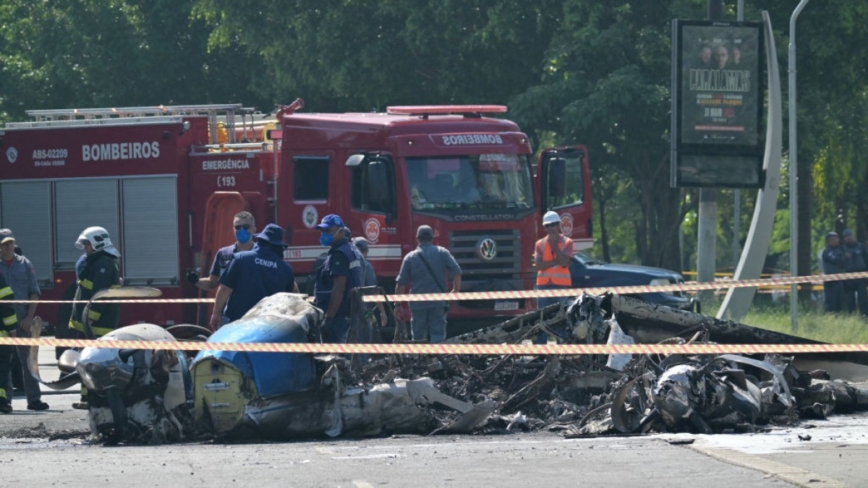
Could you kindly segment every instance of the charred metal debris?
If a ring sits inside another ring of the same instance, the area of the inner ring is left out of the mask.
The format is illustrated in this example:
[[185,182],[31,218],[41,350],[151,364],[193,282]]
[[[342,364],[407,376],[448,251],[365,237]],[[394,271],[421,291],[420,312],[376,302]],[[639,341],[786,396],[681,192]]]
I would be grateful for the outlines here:
[[[490,433],[539,430],[558,431],[569,437],[660,432],[718,433],[725,432],[753,432],[774,425],[793,425],[801,419],[821,419],[833,413],[845,413],[868,408],[868,392],[845,381],[831,381],[826,370],[799,371],[793,358],[774,354],[759,358],[737,355],[609,356],[392,356],[346,370],[346,382],[367,385],[388,383],[396,378],[431,378],[439,392],[469,405],[492,401],[497,408],[475,431]],[[614,295],[596,296],[582,295],[567,306],[556,305],[492,327],[446,340],[452,343],[516,343],[534,339],[541,330],[557,337],[560,343],[633,343],[634,338],[619,325],[619,317],[631,324],[626,330],[634,330],[646,315],[652,314],[651,327],[670,331],[680,324],[684,334],[663,339],[660,343],[687,344],[713,343],[715,335],[744,342],[746,333],[759,341],[805,342],[792,336],[768,337],[774,333]],[[454,423],[460,413],[432,402],[429,406],[433,433],[441,432]],[[644,330],[640,336],[661,335],[661,330]],[[685,313],[696,317],[685,320]]]
[[[283,439],[401,434],[490,433],[549,430],[571,437],[611,434],[632,435],[654,432],[745,432],[868,408],[868,391],[829,377],[868,379],[868,359],[858,354],[780,356],[692,355],[459,356],[455,355],[315,356],[310,354],[227,351],[201,351],[192,358],[179,351],[88,348],[65,352],[59,363],[70,374],[54,382],[42,382],[50,388],[63,389],[81,381],[88,389],[90,431],[94,440],[110,443],[157,443],[209,439]],[[582,295],[567,305],[557,304],[483,329],[448,339],[446,343],[522,343],[544,333],[562,343],[607,344],[650,343],[802,343],[810,341],[616,295]],[[264,299],[239,320],[226,325],[206,339],[210,342],[313,342],[323,313],[299,295],[280,293]],[[135,324],[115,330],[98,340],[183,341],[178,333],[149,324]],[[39,380],[38,352],[32,351],[28,371]],[[190,340],[202,340],[193,325]]]

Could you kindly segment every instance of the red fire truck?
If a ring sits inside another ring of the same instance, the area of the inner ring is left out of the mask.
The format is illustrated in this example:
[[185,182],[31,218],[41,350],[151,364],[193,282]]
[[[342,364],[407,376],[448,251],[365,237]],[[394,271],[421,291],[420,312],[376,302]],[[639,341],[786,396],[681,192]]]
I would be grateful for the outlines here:
[[[188,267],[206,272],[217,249],[233,242],[232,216],[240,210],[252,211],[260,228],[272,221],[286,228],[289,245],[285,255],[304,286],[322,252],[315,226],[325,214],[340,213],[355,235],[370,240],[369,256],[383,285],[392,290],[403,256],[415,247],[415,227],[426,223],[435,229],[435,243],[450,249],[463,269],[463,291],[531,289],[534,279],[532,256],[534,242],[541,234],[541,215],[550,208],[560,213],[563,232],[573,237],[580,249],[591,245],[591,193],[587,152],[582,146],[546,149],[534,164],[529,140],[512,121],[482,116],[507,110],[501,106],[436,106],[390,107],[386,113],[298,114],[304,103],[299,100],[267,116],[236,104],[29,111],[32,121],[9,123],[0,134],[0,226],[12,228],[25,255],[34,263],[45,300],[69,297],[75,281],[74,265],[81,252],[72,245],[82,229],[95,225],[106,227],[122,254],[120,262],[124,284],[158,286],[167,298],[196,298],[198,290],[183,279]],[[208,317],[206,305],[168,304],[159,306],[130,305],[121,307],[124,324],[145,321],[159,324],[196,323]],[[452,315],[465,318],[522,313],[533,306],[532,301],[462,301],[452,307]],[[63,310],[44,304],[38,312],[49,323],[63,320]]]

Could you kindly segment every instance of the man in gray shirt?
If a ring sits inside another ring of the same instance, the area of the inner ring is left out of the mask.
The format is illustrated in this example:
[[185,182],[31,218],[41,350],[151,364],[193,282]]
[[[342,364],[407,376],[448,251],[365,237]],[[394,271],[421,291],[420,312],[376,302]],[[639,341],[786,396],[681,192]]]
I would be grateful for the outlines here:
[[[33,300],[28,304],[14,304],[18,322],[18,337],[30,337],[31,327],[37,307],[37,301],[41,294],[37,281],[33,265],[25,256],[15,254],[16,240],[11,229],[0,229],[0,257],[2,261],[0,265],[0,270],[13,292],[15,300]],[[41,400],[41,391],[39,383],[26,371],[29,360],[30,346],[15,346],[21,365],[25,370],[23,376],[24,387],[27,400],[27,410],[47,410],[50,406]],[[9,380],[6,378],[0,378],[0,386]]]
[[[397,279],[396,294],[404,294],[409,284],[411,294],[446,293],[448,277],[452,279],[451,293],[459,293],[461,282],[461,268],[448,250],[433,244],[433,229],[429,226],[421,224],[416,233],[418,247],[404,257]],[[425,301],[423,302],[410,302],[412,337],[414,341],[428,340],[432,343],[442,342],[446,337],[446,315],[448,308],[448,301]]]

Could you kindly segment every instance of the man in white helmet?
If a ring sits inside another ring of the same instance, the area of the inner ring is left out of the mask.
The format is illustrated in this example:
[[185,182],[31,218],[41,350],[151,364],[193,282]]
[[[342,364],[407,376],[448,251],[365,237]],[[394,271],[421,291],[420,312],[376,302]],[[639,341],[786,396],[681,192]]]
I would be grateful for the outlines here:
[[119,307],[115,304],[96,303],[91,306],[87,317],[82,316],[86,302],[99,291],[110,288],[116,288],[120,286],[120,276],[117,258],[121,255],[111,242],[108,232],[102,227],[89,227],[83,231],[75,243],[76,247],[84,250],[86,256],[83,267],[78,273],[78,286],[75,297],[76,302],[69,324],[69,328],[85,335],[85,320],[89,320],[90,328],[96,337],[100,337],[117,328],[119,321]]
[[[69,323],[69,331],[75,331],[79,338],[88,338],[85,325],[87,323],[94,336],[98,338],[117,328],[119,324],[119,305],[115,304],[96,302],[90,306],[86,317],[83,316],[85,305],[97,292],[106,289],[120,287],[120,276],[117,258],[121,255],[111,242],[108,231],[102,227],[89,227],[83,231],[76,241],[74,246],[84,250],[86,256],[83,267],[78,272],[78,284],[74,300],[76,300]],[[87,393],[83,386],[82,391],[82,401],[73,405],[74,408],[87,408]]]
[[[561,233],[560,228],[561,217],[554,211],[549,211],[544,214],[543,221],[543,226],[547,235],[537,241],[535,246],[534,263],[537,269],[536,290],[571,289],[572,283],[569,269],[573,254],[574,244],[572,240]],[[537,297],[538,308],[542,309],[552,304],[566,301],[571,297]],[[535,342],[544,344],[547,340],[547,335],[542,332]]]

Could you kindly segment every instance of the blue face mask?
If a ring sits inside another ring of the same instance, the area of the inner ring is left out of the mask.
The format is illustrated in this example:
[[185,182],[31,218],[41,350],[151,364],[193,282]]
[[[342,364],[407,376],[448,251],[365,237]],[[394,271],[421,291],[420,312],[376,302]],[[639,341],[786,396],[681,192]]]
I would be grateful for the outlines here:
[[251,238],[251,234],[247,229],[241,228],[235,232],[237,242],[243,244],[248,242]]
[[334,241],[334,235],[331,234],[326,232],[322,232],[319,241],[321,245],[326,247],[330,247]]

